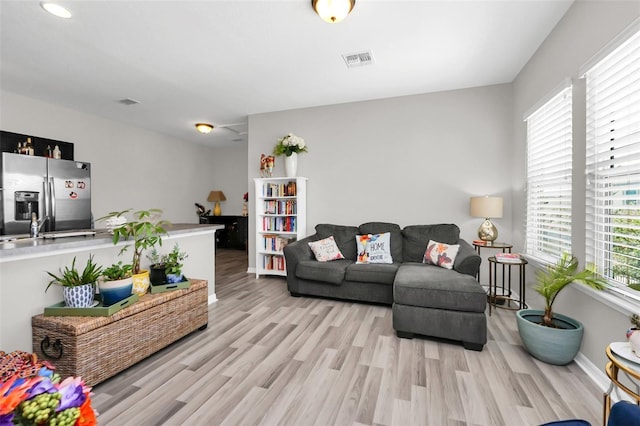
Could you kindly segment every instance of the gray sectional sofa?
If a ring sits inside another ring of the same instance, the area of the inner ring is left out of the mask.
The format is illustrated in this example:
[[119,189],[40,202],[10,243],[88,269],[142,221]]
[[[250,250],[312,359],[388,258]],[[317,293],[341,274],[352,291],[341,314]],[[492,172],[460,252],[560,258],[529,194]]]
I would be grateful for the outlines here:
[[[401,229],[398,224],[382,222],[368,222],[357,227],[328,224],[320,224],[315,227],[316,233],[286,246],[284,252],[286,260],[288,289],[292,296],[306,295],[392,305],[393,313],[393,326],[399,337],[410,338],[415,334],[462,341],[466,349],[481,350],[486,342],[486,294],[475,278],[478,272],[481,260],[471,245],[459,237],[460,230],[455,224],[413,225]],[[390,232],[390,251],[394,263],[356,264],[356,236],[366,234],[380,234]],[[429,240],[460,246],[452,270],[422,262]],[[317,261],[308,243],[330,237],[334,238],[336,244],[345,258],[326,262]]]

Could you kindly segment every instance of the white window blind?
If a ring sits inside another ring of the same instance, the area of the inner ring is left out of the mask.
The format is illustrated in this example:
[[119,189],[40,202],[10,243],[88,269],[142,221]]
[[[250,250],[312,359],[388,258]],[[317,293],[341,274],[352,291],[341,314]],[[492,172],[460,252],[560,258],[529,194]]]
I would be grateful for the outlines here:
[[526,118],[527,126],[527,186],[526,241],[525,250],[527,254],[548,261],[554,261],[564,252],[571,252],[572,131],[572,88],[568,86]]
[[640,284],[640,32],[636,32],[618,47],[586,71],[587,109],[587,126],[586,251],[587,260],[596,264],[600,272],[621,285]]

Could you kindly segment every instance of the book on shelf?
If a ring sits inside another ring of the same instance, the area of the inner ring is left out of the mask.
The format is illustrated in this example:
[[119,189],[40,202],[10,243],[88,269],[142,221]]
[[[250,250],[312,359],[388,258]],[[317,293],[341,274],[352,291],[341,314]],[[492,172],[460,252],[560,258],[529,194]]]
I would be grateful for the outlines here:
[[278,252],[282,252],[285,246],[291,242],[295,241],[295,238],[286,238],[278,235],[266,234],[263,237],[264,249],[270,251]]
[[263,184],[263,188],[262,195],[266,197],[279,197],[296,196],[297,192],[296,181],[291,181],[287,183],[280,183],[266,182]]
[[268,255],[263,257],[263,268],[266,270],[271,270],[284,271],[286,268],[285,264],[285,260],[283,256],[275,255]]
[[487,245],[487,242],[483,240],[473,240],[473,244],[478,245]]
[[519,254],[517,253],[497,253],[496,252],[495,257],[497,261],[509,263],[507,262],[519,263],[521,258]]

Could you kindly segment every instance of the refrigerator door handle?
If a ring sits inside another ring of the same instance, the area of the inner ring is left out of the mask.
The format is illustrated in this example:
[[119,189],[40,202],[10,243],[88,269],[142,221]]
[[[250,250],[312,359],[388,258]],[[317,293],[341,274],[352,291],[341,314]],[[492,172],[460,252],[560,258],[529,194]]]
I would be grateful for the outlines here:
[[50,177],[49,180],[49,193],[50,201],[49,199],[50,208],[49,223],[48,227],[49,231],[55,231],[56,201],[54,178]]
[[43,187],[42,207],[40,212],[40,217],[38,217],[39,221],[45,217],[50,215],[49,202],[50,197],[49,196],[49,192],[48,194],[49,188],[48,183],[46,178],[44,178],[42,183]]

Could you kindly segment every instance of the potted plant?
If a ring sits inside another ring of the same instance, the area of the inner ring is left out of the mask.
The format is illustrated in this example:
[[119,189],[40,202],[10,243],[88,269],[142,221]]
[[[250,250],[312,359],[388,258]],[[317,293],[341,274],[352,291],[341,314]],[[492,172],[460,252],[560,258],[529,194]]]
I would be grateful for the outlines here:
[[297,154],[303,152],[308,152],[308,149],[303,138],[293,134],[294,133],[289,133],[289,134],[279,139],[278,142],[274,148],[273,153],[275,156],[285,155],[285,173],[287,177],[295,177],[297,173]]
[[93,262],[93,256],[90,255],[84,268],[81,274],[75,266],[76,257],[74,257],[70,268],[66,265],[63,270],[59,268],[59,276],[51,272],[46,272],[52,279],[48,284],[45,290],[45,293],[51,285],[56,284],[63,287],[63,296],[66,306],[76,308],[90,307],[94,303],[95,289],[94,285],[102,273],[102,267]]
[[98,286],[102,299],[103,305],[110,305],[118,302],[128,297],[132,294],[133,281],[132,274],[132,264],[124,264],[120,261],[106,268],[102,272],[102,279],[98,281]]
[[147,257],[152,263],[150,267],[150,275],[151,283],[155,285],[170,283],[175,283],[184,281],[182,273],[183,262],[188,256],[185,252],[181,252],[177,243],[169,253],[162,255],[154,248]]
[[546,270],[540,271],[537,276],[537,284],[534,288],[545,300],[545,310],[525,309],[518,311],[516,315],[519,333],[525,349],[536,358],[547,363],[558,365],[565,365],[572,361],[580,349],[584,328],[579,321],[552,311],[553,304],[560,292],[573,282],[579,282],[598,290],[606,288],[608,282],[597,276],[594,265],[588,265],[586,269],[578,272],[578,261],[574,256],[564,253],[555,265],[547,266]]
[[[158,209],[150,209],[133,212],[133,219],[112,228],[113,241],[116,245],[121,239],[128,240],[133,240],[133,256],[132,260],[133,286],[133,292],[141,296],[145,294],[149,287],[150,282],[148,270],[141,270],[140,262],[143,250],[153,249],[156,245],[162,246],[162,236],[167,234],[165,227],[171,224],[167,221],[160,219],[162,210]],[[112,212],[97,220],[105,221],[116,218],[121,218],[130,213],[131,209],[118,212]],[[120,255],[131,246],[127,245],[120,250]]]

